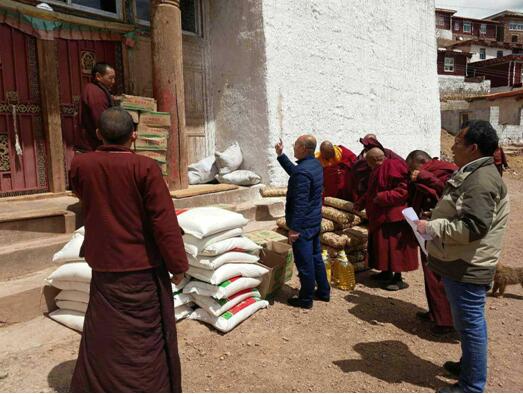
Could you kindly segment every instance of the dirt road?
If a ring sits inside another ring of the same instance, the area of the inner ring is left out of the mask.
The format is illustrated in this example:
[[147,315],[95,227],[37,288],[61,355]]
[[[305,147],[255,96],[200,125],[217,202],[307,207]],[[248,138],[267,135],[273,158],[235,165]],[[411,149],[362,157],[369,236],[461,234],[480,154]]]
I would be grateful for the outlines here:
[[[415,313],[426,308],[421,271],[406,275],[410,288],[394,294],[374,287],[367,273],[360,275],[357,289],[351,293],[334,290],[331,303],[316,303],[312,311],[298,311],[285,305],[283,301],[297,289],[296,277],[269,309],[260,312],[227,335],[221,335],[206,326],[194,321],[182,321],[178,326],[184,391],[245,392],[289,392],[294,391],[341,392],[345,391],[382,392],[431,391],[452,381],[440,366],[447,360],[457,360],[460,354],[458,342],[453,337],[438,339],[431,336],[428,325],[416,320]],[[23,324],[0,328],[0,391],[66,391],[74,365],[79,342],[78,335],[44,318],[39,318]],[[523,292],[521,286],[511,286],[502,300],[489,297],[487,304],[489,331],[489,366],[488,391],[509,392],[523,391]],[[521,231],[523,219],[523,181],[507,177],[511,200],[511,215],[508,233],[505,239],[502,261],[508,265],[523,266],[523,235]]]

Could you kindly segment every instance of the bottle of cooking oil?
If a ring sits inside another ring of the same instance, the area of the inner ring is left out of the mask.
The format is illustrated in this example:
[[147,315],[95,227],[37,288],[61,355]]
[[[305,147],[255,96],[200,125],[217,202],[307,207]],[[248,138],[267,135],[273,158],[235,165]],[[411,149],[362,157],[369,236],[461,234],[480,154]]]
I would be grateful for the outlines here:
[[329,257],[331,268],[331,278],[330,282],[331,286],[336,287],[338,287],[339,279],[339,267],[338,254],[329,253]]
[[323,249],[322,252],[322,258],[325,265],[327,275],[327,279],[330,284],[331,278],[331,261],[329,257],[328,252],[326,249]]
[[337,282],[336,287],[342,290],[346,291],[350,291],[354,290],[356,284],[355,279],[354,267],[348,260],[344,250],[339,252],[337,260]]

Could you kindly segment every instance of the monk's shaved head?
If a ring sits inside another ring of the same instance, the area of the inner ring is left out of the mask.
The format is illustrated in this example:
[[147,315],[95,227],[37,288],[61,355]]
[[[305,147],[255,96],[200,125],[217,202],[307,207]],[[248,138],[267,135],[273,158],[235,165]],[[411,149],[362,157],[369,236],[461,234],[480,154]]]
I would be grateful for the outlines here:
[[321,157],[326,160],[329,160],[335,157],[335,151],[334,146],[331,142],[326,140],[321,143],[320,147]]
[[431,156],[426,152],[421,150],[414,150],[407,156],[406,161],[410,170],[413,171],[418,169],[424,164],[432,160]]
[[377,140],[377,138],[375,134],[370,133],[370,134],[365,135],[364,138],[364,139],[368,138],[372,138],[376,140]]
[[102,138],[109,143],[114,144],[122,144],[128,141],[131,137],[134,130],[134,125],[131,117],[127,111],[119,107],[111,107],[103,112],[100,118],[100,123],[99,132]]
[[381,165],[385,159],[385,153],[379,148],[375,147],[368,150],[365,157],[368,164],[373,169]]

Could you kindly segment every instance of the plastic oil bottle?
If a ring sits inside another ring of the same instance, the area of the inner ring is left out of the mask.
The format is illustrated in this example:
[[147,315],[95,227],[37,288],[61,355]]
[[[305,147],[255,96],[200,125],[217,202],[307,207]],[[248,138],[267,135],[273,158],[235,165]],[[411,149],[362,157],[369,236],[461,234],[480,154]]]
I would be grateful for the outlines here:
[[337,254],[335,255],[329,254],[329,258],[331,267],[331,278],[330,283],[332,287],[338,287],[339,279],[339,263],[338,259]]
[[327,279],[330,284],[331,280],[332,266],[330,256],[329,258],[328,251],[325,249],[323,249],[322,252],[322,258],[324,262],[326,270],[327,278]]
[[348,291],[354,290],[356,282],[355,279],[355,274],[353,265],[348,261],[345,251],[343,250],[338,254],[337,263],[336,261],[337,269],[337,282],[335,286],[341,290]]

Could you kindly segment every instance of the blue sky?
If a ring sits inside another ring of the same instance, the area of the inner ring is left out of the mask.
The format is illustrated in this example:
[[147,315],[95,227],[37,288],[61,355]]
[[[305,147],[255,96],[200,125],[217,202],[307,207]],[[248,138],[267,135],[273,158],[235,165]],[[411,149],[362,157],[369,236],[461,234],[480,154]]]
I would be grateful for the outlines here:
[[435,0],[436,7],[453,9],[459,12],[455,15],[466,16],[473,18],[483,18],[494,14],[504,10],[509,10],[523,12],[523,0]]

